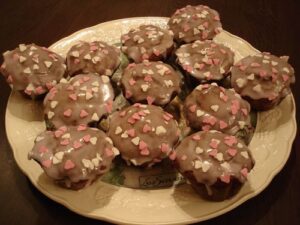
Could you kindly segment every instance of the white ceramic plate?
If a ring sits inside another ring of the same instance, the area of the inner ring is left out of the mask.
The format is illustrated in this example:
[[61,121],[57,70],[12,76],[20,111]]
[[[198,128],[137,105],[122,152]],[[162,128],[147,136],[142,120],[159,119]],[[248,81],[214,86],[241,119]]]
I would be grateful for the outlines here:
[[[15,159],[20,168],[29,178],[35,187],[50,198],[62,204],[73,211],[84,216],[117,223],[128,224],[168,224],[191,223],[206,220],[228,212],[259,193],[268,186],[272,179],[282,168],[288,159],[296,132],[295,106],[292,94],[286,97],[281,104],[272,110],[258,114],[258,121],[255,134],[250,144],[250,148],[256,163],[254,168],[249,175],[249,181],[234,198],[221,202],[208,202],[203,200],[186,184],[177,187],[157,190],[141,190],[119,187],[98,181],[91,186],[78,192],[63,189],[55,185],[44,175],[42,170],[36,162],[27,160],[27,154],[32,148],[34,139],[38,133],[45,129],[41,108],[37,103],[23,98],[18,93],[12,93],[8,102],[6,114],[6,127],[7,135],[13,151]],[[111,43],[119,42],[120,34],[127,32],[130,28],[146,23],[165,27],[168,19],[156,17],[146,17],[117,20],[104,23],[77,32],[53,44],[50,48],[64,56],[69,48],[80,40],[90,41],[101,40]],[[237,60],[250,54],[259,52],[245,41],[223,30],[214,40],[228,46],[235,51]]]

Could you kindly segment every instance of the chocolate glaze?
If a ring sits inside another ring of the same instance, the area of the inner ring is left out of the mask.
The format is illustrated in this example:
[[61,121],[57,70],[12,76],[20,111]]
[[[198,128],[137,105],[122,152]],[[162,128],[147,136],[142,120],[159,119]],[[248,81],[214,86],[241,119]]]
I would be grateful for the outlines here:
[[20,43],[19,47],[11,51],[8,51],[3,54],[4,62],[1,67],[1,71],[7,81],[11,86],[13,90],[22,91],[26,95],[32,97],[43,95],[49,91],[65,74],[66,70],[66,66],[62,57],[46,48],[38,46],[34,44],[25,45]]
[[51,89],[51,91],[45,96],[44,103],[45,108],[44,111],[45,117],[48,123],[55,128],[65,125],[70,126],[74,126],[82,124],[88,124],[92,122],[98,122],[104,115],[108,115],[112,110],[112,106],[114,97],[114,92],[112,86],[111,86],[109,77],[104,75],[100,76],[97,74],[82,74],[74,76],[70,81],[64,80]]
[[111,76],[115,70],[116,70],[120,63],[120,51],[119,49],[104,42],[100,41],[89,42],[91,43],[81,41],[80,43],[73,46],[71,48],[67,54],[67,66],[69,75],[73,76],[77,74],[85,73],[97,73],[100,75],[104,75]]
[[138,166],[143,165],[151,166],[160,161],[168,156],[172,159],[174,159],[173,147],[177,143],[179,135],[179,130],[176,122],[171,114],[163,111],[161,107],[150,105],[144,105],[137,103],[124,109],[120,112],[114,113],[110,118],[110,124],[108,132],[108,136],[113,140],[114,144],[120,151],[122,158],[129,163],[131,163]]
[[105,173],[110,169],[111,163],[115,156],[119,154],[119,151],[113,145],[111,139],[107,137],[105,133],[97,129],[81,125],[77,127],[68,127],[64,126],[55,131],[45,131],[38,135],[35,140],[35,144],[32,150],[28,155],[29,159],[33,159],[39,163],[49,177],[65,187],[75,189],[79,187],[81,188],[88,185],[98,177]]
[[131,29],[128,33],[121,36],[121,40],[122,44],[121,50],[131,59],[135,62],[139,63],[145,60],[155,61],[164,60],[168,57],[174,47],[173,38],[173,33],[168,30],[164,30],[156,26],[152,25],[142,25],[137,28]]
[[277,105],[283,97],[284,98],[290,91],[290,84],[295,82],[294,70],[288,62],[287,57],[277,57],[268,53],[262,53],[254,56],[248,56],[242,59],[232,67],[231,85],[241,96],[249,101],[252,107],[258,110],[267,110]]
[[164,105],[170,102],[173,97],[180,92],[181,78],[179,74],[170,66],[161,62],[154,62],[144,61],[143,63],[137,64],[133,63],[128,66],[124,71],[122,76],[121,83],[124,91],[124,96],[129,99],[133,102],[139,102],[158,105]]
[[217,85],[215,82],[211,84],[205,84],[197,86],[185,100],[183,108],[186,117],[189,125],[193,128],[197,130],[218,130],[228,134],[235,135],[241,130],[251,130],[250,114],[250,104],[246,101],[241,98],[240,95],[235,92],[234,89],[226,89]]
[[175,162],[175,164],[179,170],[184,175],[190,172],[192,175],[199,184],[204,184],[209,187],[220,181],[225,184],[230,185],[233,179],[237,179],[240,183],[244,183],[246,181],[247,175],[254,166],[253,160],[249,150],[242,140],[232,136],[214,130],[210,131],[201,131],[184,138],[175,151],[177,156]]
[[233,64],[234,60],[234,53],[227,47],[221,44],[218,44],[212,41],[208,41],[202,42],[197,40],[196,42],[189,44],[182,45],[179,49],[176,50],[177,62],[184,71],[194,77],[201,82],[213,81],[217,81],[222,79],[227,76],[230,69]]
[[179,9],[172,15],[168,23],[169,27],[173,31],[174,35],[174,39],[179,43],[190,43],[197,40],[204,40],[211,39],[222,30],[222,26],[220,20],[218,12],[212,9],[207,6],[201,5],[195,6],[187,5],[186,7]]

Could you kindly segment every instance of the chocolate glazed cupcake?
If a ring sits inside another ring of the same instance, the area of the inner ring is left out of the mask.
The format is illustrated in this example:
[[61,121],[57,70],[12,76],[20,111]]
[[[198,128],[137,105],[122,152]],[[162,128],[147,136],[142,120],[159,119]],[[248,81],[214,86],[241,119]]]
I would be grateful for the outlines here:
[[107,137],[105,133],[95,128],[89,128],[84,125],[81,125],[76,127],[69,127],[63,126],[55,131],[45,131],[38,135],[35,140],[35,144],[32,150],[28,155],[29,159],[33,159],[41,165],[47,175],[57,183],[66,188],[77,190],[85,187],[89,185],[109,170],[113,159],[120,152],[113,145],[111,139]]
[[195,41],[194,43],[189,44],[185,44],[178,48],[175,53],[177,58],[176,62],[180,67],[186,75],[186,77],[192,87],[196,83],[205,83],[214,81],[217,82],[227,77],[232,66],[234,61],[234,54],[231,49],[221,44],[216,43],[212,41],[207,41],[203,42],[199,41]]
[[41,47],[34,44],[25,45],[20,43],[19,47],[11,51],[8,51],[3,54],[4,62],[1,67],[1,73],[2,73],[13,90],[19,91],[26,96],[34,99],[35,98],[44,96],[59,80],[65,76],[66,72],[66,66],[63,58],[59,55],[55,53],[44,47]]
[[277,57],[268,53],[263,53],[255,56],[248,56],[240,60],[232,69],[231,84],[234,89],[251,104],[252,108],[259,110],[268,110],[276,106],[286,95],[290,93],[290,85],[295,83],[295,79],[294,70],[288,62],[288,57]]
[[107,43],[100,41],[89,42],[85,42],[81,41],[80,43],[75,45],[71,47],[67,54],[67,66],[69,75],[72,76],[79,74],[98,73],[96,74],[102,75],[111,76],[120,64],[120,50],[114,46],[108,45]]
[[126,34],[122,35],[121,40],[122,45],[121,49],[125,55],[136,63],[140,63],[144,60],[155,61],[162,61],[166,60],[171,53],[174,47],[173,36],[172,31],[162,29],[162,28],[152,25],[142,25],[137,28],[132,29]]
[[122,157],[128,164],[132,164],[136,166],[150,167],[155,164],[161,162],[163,159],[168,157],[174,161],[175,153],[173,149],[179,138],[179,131],[178,126],[172,115],[166,112],[161,108],[157,106],[141,104],[137,103],[124,109],[120,112],[116,112],[108,119],[110,119],[108,135],[113,141],[114,145],[119,149]]
[[173,32],[175,41],[180,44],[185,43],[190,43],[197,40],[203,41],[206,40],[213,39],[213,37],[222,31],[222,27],[219,16],[218,12],[212,9],[207,6],[202,5],[194,6],[189,5],[177,10],[171,17],[168,23],[169,27]]
[[250,104],[246,100],[242,99],[240,95],[236,93],[234,89],[226,89],[214,83],[210,84],[205,84],[197,86],[185,99],[183,107],[184,114],[189,125],[196,131],[202,130],[206,131],[211,130],[217,130],[231,135],[235,135],[247,140],[251,131],[253,131],[253,128],[251,124],[250,113]]
[[247,179],[248,174],[254,165],[252,157],[246,145],[240,140],[234,136],[227,135],[217,131],[201,131],[185,138],[176,149],[177,156],[175,162],[175,166],[179,171],[202,197],[209,200],[220,201],[230,198],[238,192]]
[[181,80],[180,76],[172,67],[167,64],[160,62],[150,62],[145,60],[143,63],[136,64],[134,63],[130,64],[124,71],[121,79],[121,83],[123,88],[123,93],[126,98],[131,100],[134,104],[138,102],[143,103],[153,104],[162,106],[167,104],[180,92]]

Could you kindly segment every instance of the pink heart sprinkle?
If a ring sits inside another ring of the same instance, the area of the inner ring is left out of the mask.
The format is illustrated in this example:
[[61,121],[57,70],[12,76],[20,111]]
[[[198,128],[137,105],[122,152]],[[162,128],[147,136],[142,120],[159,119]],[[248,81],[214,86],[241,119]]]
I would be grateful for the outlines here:
[[64,169],[67,170],[73,169],[75,166],[75,164],[70,160],[66,160],[65,164],[64,165]]
[[87,126],[83,124],[81,124],[77,127],[77,131],[83,131],[87,129]]
[[237,138],[234,136],[227,136],[223,139],[225,139],[224,142],[225,144],[229,146],[234,146],[232,145],[237,143]]
[[90,140],[91,136],[88,134],[89,135],[85,135],[83,138],[84,142],[88,143]]
[[136,120],[140,120],[141,118],[139,114],[138,113],[134,113],[132,116],[132,118]]
[[147,98],[147,103],[150,105],[152,105],[153,101],[154,103],[154,98],[150,96],[147,96],[146,100]]
[[150,59],[149,58],[148,54],[143,54],[142,57],[143,61],[144,60]]
[[37,86],[35,90],[37,94],[41,94],[44,93],[44,88],[42,86],[38,86],[38,88]]
[[189,107],[190,112],[194,113],[196,110],[196,106],[197,108],[196,104],[193,105]]
[[143,133],[147,133],[147,132],[152,130],[152,128],[147,124],[145,124],[143,128]]
[[142,150],[146,148],[147,148],[147,144],[143,141],[140,141],[139,144],[139,149]]
[[192,136],[192,140],[198,141],[201,140],[201,136],[197,134]]
[[112,101],[107,101],[105,104],[105,109],[107,113],[111,113],[112,112],[113,104],[112,106]]
[[70,143],[68,139],[65,139],[59,143],[64,146],[65,146],[69,144]]
[[138,114],[140,116],[146,116],[146,113],[143,111],[139,111]]
[[163,153],[167,153],[170,149],[168,144],[164,143],[162,143],[161,146],[161,150]]
[[84,76],[83,78],[83,82],[84,80],[85,82],[90,80],[90,77],[86,76]]
[[59,130],[56,130],[54,133],[55,137],[58,138],[63,134],[63,131]]
[[145,148],[141,150],[140,153],[141,155],[146,156],[150,155],[150,151],[146,148]]
[[242,175],[246,178],[247,178],[248,174],[248,169],[246,168],[244,168],[240,171]]
[[70,109],[66,109],[68,110],[64,111],[64,113],[63,113],[65,117],[70,117],[72,113],[72,110]]
[[251,63],[251,67],[258,67],[262,66],[258,63],[255,62]]
[[213,59],[213,64],[216,65],[218,65],[220,63],[220,59],[216,58]]
[[209,145],[211,145],[209,146],[215,149],[218,148],[219,143],[218,142],[217,140],[213,139],[212,139]]
[[237,150],[232,148],[229,148],[227,151],[228,154],[233,157],[237,154]]
[[131,78],[129,81],[129,83],[131,86],[135,85],[136,81],[135,80]]
[[98,49],[98,46],[95,45],[91,45],[90,48],[91,51],[94,51]]
[[228,124],[224,121],[221,120],[219,121],[220,129],[224,129],[224,128],[228,127]]
[[237,113],[240,108],[240,104],[238,100],[232,100],[231,103],[231,113],[234,115],[238,114]]
[[218,153],[217,149],[214,149],[210,151],[209,154],[211,156],[216,157],[217,153]]
[[48,148],[42,145],[43,146],[40,146],[38,151],[41,153],[45,153],[48,152]]
[[220,18],[217,14],[214,18],[214,20],[219,21],[220,21]]
[[69,97],[71,100],[76,101],[77,99],[77,95],[75,94],[70,94]]
[[242,65],[240,67],[239,65],[239,69],[242,71],[245,71],[247,67],[248,66]]
[[109,148],[105,148],[105,154],[109,157],[110,157],[114,155],[113,151]]
[[89,113],[82,109],[80,112],[80,118],[83,118],[89,115]]
[[51,166],[52,162],[52,161],[48,159],[49,160],[46,160],[42,161],[42,166],[48,168]]
[[74,59],[74,64],[79,64],[80,62],[81,61],[77,58]]
[[132,93],[128,90],[126,90],[125,95],[126,98],[130,98],[132,95]]
[[211,130],[211,126],[209,125],[205,125],[200,128],[204,131],[208,131]]
[[73,91],[74,90],[74,86],[70,85],[67,87],[68,92],[69,91]]
[[134,68],[136,65],[135,63],[132,63],[128,64],[128,65],[126,69]]
[[63,132],[66,132],[67,131],[67,127],[66,126],[63,126],[59,127],[59,130]]
[[51,82],[47,82],[46,85],[47,89],[49,90],[53,88],[53,84]]
[[134,119],[135,118],[129,117],[127,121],[127,122],[131,124],[135,124],[136,122],[136,120]]
[[244,115],[247,116],[248,114],[248,110],[246,108],[242,108],[241,110]]
[[74,141],[73,143],[73,147],[76,149],[80,148],[81,146],[82,148],[82,143],[79,141]]
[[225,183],[230,183],[230,175],[227,175],[223,174],[225,175],[220,176],[220,180]]
[[147,75],[144,77],[144,81],[148,82],[152,82],[153,81],[151,75]]
[[205,116],[203,119],[203,123],[206,123],[212,125],[212,126],[215,125],[216,121],[217,123],[217,119],[213,116]]
[[190,65],[183,65],[183,69],[190,73],[193,71],[193,67]]
[[135,137],[135,130],[133,129],[129,129],[128,131],[127,129],[127,134],[131,137]]
[[176,152],[174,151],[172,151],[169,156],[169,159],[173,161],[176,159]]
[[154,55],[159,56],[161,54],[159,50],[155,49],[153,51]]
[[282,77],[285,82],[289,79],[289,76],[285,74],[283,74]]
[[263,70],[262,69],[259,73],[259,74],[261,77],[265,77],[267,74],[267,72]]
[[207,21],[202,24],[205,28],[208,28],[209,25]]
[[126,115],[126,111],[121,111],[119,114],[120,117],[124,117]]
[[226,50],[222,49],[220,49],[220,50],[222,54],[226,54]]

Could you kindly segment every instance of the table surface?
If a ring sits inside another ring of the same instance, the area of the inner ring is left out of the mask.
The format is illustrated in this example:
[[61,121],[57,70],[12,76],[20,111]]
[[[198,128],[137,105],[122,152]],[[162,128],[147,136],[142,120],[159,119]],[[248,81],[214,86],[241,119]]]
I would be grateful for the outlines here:
[[[146,16],[170,16],[176,9],[186,5],[206,4],[220,12],[224,29],[245,39],[258,49],[262,51],[267,51],[277,55],[290,55],[290,61],[296,71],[300,71],[299,51],[300,29],[298,16],[300,15],[300,2],[295,0],[258,0],[254,1],[242,0],[214,0],[200,1],[166,0],[162,1],[148,0],[140,1],[126,0],[88,0],[84,1],[76,0],[41,0],[37,1],[31,0],[11,0],[1,2],[0,13],[1,17],[0,24],[0,52],[15,48],[20,43],[34,43],[44,46],[48,46],[60,39],[80,29],[111,20],[129,17]],[[5,110],[10,90],[1,76],[0,81],[2,89],[0,100],[0,139],[0,201],[2,205],[0,209],[0,224],[6,225],[23,224],[43,225],[54,224],[90,225],[107,223],[82,217],[72,212],[60,205],[48,199],[32,186],[28,179],[22,173],[16,164],[6,137],[4,121],[5,117]],[[205,225],[212,224],[231,224],[256,225],[265,224],[269,225],[300,224],[300,152],[300,138],[297,134],[289,160],[283,169],[274,179],[267,189],[256,197],[248,201],[233,211],[214,219],[201,223]],[[300,91],[296,91],[296,87],[300,85],[299,78],[293,88],[297,104],[299,103]],[[296,114],[299,122],[299,113]]]

